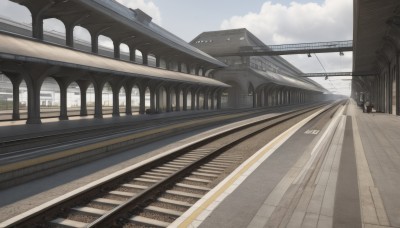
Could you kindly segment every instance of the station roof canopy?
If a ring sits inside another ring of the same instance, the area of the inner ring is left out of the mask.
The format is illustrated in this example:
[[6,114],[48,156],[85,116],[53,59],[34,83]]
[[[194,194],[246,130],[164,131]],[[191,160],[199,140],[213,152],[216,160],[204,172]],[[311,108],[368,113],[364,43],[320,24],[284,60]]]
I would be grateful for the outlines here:
[[193,47],[183,40],[154,23],[151,17],[139,9],[131,9],[126,7],[114,0],[36,0],[32,1],[20,0],[10,0],[25,6],[33,13],[40,12],[42,18],[55,18],[61,20],[66,25],[79,25],[85,28],[91,33],[99,35],[104,35],[110,38],[114,41],[120,41],[131,45],[139,50],[143,49],[151,53],[166,56],[164,57],[180,59],[184,61],[188,61],[195,62],[208,68],[224,67],[225,64],[205,53]]
[[353,29],[353,72],[378,72],[377,56],[377,52],[383,47],[387,33],[390,28],[389,21],[395,16],[399,14],[400,1],[396,0],[354,0]]
[[195,84],[220,87],[228,87],[230,86],[213,79],[209,78],[156,68],[115,59],[75,50],[61,46],[39,42],[33,39],[11,35],[4,33],[0,33],[0,59],[11,60],[26,62],[46,64],[89,71],[136,77],[171,81],[182,82],[190,84]]

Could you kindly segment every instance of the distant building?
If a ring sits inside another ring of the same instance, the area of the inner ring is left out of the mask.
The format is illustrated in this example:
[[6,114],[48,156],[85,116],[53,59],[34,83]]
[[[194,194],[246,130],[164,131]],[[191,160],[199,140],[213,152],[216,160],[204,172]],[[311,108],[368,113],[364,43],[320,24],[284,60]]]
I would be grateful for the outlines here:
[[218,57],[227,53],[235,53],[239,52],[240,47],[251,46],[267,46],[246,29],[234,29],[232,30],[214,31],[202,33],[189,43],[190,44],[225,63],[229,67],[211,72],[213,78],[219,80],[232,86],[227,92],[224,97],[227,101],[226,106],[236,108],[240,107],[269,106],[291,103],[297,94],[295,93],[304,93],[300,96],[307,96],[309,100],[322,98],[321,94],[327,91],[319,84],[307,78],[299,77],[303,73],[280,56],[256,56],[246,57],[234,56]]

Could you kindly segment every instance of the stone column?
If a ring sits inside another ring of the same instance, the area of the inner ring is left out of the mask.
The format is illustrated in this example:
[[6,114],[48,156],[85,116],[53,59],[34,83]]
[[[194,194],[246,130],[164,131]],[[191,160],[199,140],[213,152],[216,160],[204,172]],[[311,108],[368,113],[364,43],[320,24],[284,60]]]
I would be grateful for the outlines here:
[[74,46],[74,41],[73,37],[74,31],[74,26],[75,28],[74,24],[65,24],[66,34],[66,45],[73,48]]
[[98,54],[98,34],[96,33],[91,33],[91,41],[92,49],[92,53]]
[[40,89],[42,82],[41,82],[37,80],[32,80],[32,83],[26,82],[28,91],[28,113],[27,124],[39,124],[41,123],[40,112]]
[[156,89],[152,88],[150,90],[150,109],[153,114],[156,110],[155,97],[156,97],[155,90]]
[[120,42],[116,40],[113,40],[114,50],[114,58],[119,59],[120,59]]
[[112,86],[113,98],[113,111],[112,116],[114,117],[118,117],[120,116],[119,107],[119,86]]
[[83,83],[79,84],[81,96],[81,101],[80,116],[87,116],[87,90],[89,85],[88,83],[84,84]]
[[187,100],[188,90],[184,90],[186,91],[183,91],[183,111],[187,111]]
[[167,106],[166,108],[166,112],[171,112],[172,108],[171,95],[170,89],[166,90],[166,101],[167,99],[166,106]]
[[131,97],[132,91],[132,86],[127,86],[125,87],[126,103],[126,109],[125,111],[126,115],[132,115]]
[[159,68],[160,67],[160,63],[161,57],[160,56],[156,56],[156,67]]
[[94,89],[95,91],[95,110],[94,117],[100,119],[104,118],[103,117],[102,108],[102,92],[104,84],[105,83],[102,83],[98,85],[95,85]]
[[136,53],[136,48],[134,48],[131,44],[129,47],[130,61],[135,62],[136,60],[136,56],[135,51]]
[[196,110],[200,110],[200,91],[198,91],[196,95]]
[[142,52],[142,58],[143,62],[142,60],[143,64],[144,65],[148,65],[148,53],[146,52]]
[[144,87],[140,88],[139,92],[140,96],[140,101],[139,114],[144,114],[145,112],[145,91],[146,87],[142,88]]
[[217,109],[220,110],[222,105],[221,106],[221,101],[222,93],[223,92],[217,94]]
[[192,90],[191,93],[191,110],[195,110],[196,108],[196,94],[194,90]]
[[181,110],[180,105],[181,105],[180,102],[180,90],[178,89],[173,92],[175,92],[176,104],[176,110],[174,111],[179,111]]
[[211,109],[214,110],[215,108],[215,93],[217,92],[213,92],[212,94],[211,101]]
[[19,104],[20,100],[19,95],[19,88],[22,81],[22,78],[17,76],[18,77],[12,77],[10,78],[12,83],[13,89],[13,110],[12,119],[15,120],[19,120],[20,118]]
[[40,39],[38,40],[43,40],[43,20],[42,15],[40,12],[36,13],[35,12],[31,12],[32,18],[32,34],[33,38]]
[[208,110],[209,106],[208,101],[208,92],[206,93],[205,91],[204,96],[203,109],[206,110]]
[[59,119],[62,120],[68,120],[67,105],[67,85],[64,83],[59,83],[60,89],[60,114]]

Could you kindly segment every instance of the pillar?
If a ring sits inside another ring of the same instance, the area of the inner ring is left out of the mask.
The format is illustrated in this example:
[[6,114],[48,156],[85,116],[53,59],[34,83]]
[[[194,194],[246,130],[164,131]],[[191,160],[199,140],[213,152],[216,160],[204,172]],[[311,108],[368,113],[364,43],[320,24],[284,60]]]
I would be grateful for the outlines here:
[[131,44],[129,47],[130,61],[135,62],[136,60],[136,53],[135,55],[136,50]]
[[203,108],[204,110],[208,110],[209,105],[208,104],[208,92],[205,92],[204,95],[204,101]]
[[98,34],[96,33],[91,33],[91,41],[92,49],[92,53],[94,53],[98,54]]
[[119,107],[119,92],[120,86],[113,85],[112,87],[113,97],[113,111],[112,116],[114,117],[118,117],[120,116]]
[[191,93],[191,110],[195,110],[196,106],[196,94],[194,90],[192,90]]
[[220,110],[221,108],[221,102],[222,96],[222,92],[218,92],[220,93],[217,93],[217,109]]
[[59,120],[68,120],[67,105],[67,84],[65,83],[59,83],[60,91],[60,113]]
[[159,68],[160,68],[160,64],[161,58],[160,56],[156,56],[156,67]]
[[81,83],[79,84],[81,96],[81,101],[80,116],[87,116],[87,90],[89,86],[89,83],[83,84],[85,83]]
[[142,57],[143,65],[148,65],[148,53],[143,51],[142,53]]
[[72,48],[74,47],[74,41],[73,37],[74,27],[76,27],[72,24],[65,24],[66,34],[66,45]]
[[125,87],[126,103],[126,109],[125,111],[126,115],[132,115],[131,97],[132,91],[132,86],[127,86]]
[[38,40],[43,40],[43,20],[42,16],[40,12],[36,13],[35,12],[31,12],[32,14],[32,34],[33,38],[40,39]]
[[140,87],[139,90],[140,97],[140,101],[139,114],[144,114],[145,112],[145,93],[146,87],[142,88],[144,87]]
[[184,90],[186,91],[183,91],[183,111],[187,111],[187,100],[188,90]]
[[94,117],[100,119],[104,118],[103,117],[102,108],[102,92],[104,84],[104,83],[99,84],[95,83],[98,85],[95,85],[95,110]]
[[181,108],[180,107],[181,103],[180,105],[180,90],[178,89],[176,90],[175,91],[176,105],[175,111],[180,111]]
[[200,92],[199,90],[196,94],[196,110],[200,110]]
[[41,80],[32,80],[32,82],[26,82],[27,86],[28,94],[28,113],[27,124],[39,124],[41,123],[40,112],[40,89],[42,82]]
[[154,100],[156,93],[155,95],[155,90],[156,89],[152,88],[150,90],[150,110],[153,114],[154,113],[156,109],[155,98]]
[[114,50],[114,58],[119,59],[120,59],[120,42],[116,40],[113,40]]
[[166,89],[166,97],[167,101],[166,103],[167,107],[166,108],[166,112],[171,112],[172,108],[171,96],[171,92],[169,88],[167,91]]
[[20,100],[19,95],[19,88],[22,81],[22,78],[17,76],[18,77],[12,77],[10,78],[12,83],[13,89],[13,110],[12,119],[15,120],[19,120],[20,118],[19,104]]
[[210,95],[212,96],[211,101],[211,109],[214,110],[215,108],[215,92],[214,92]]
[[177,70],[178,72],[182,72],[182,64],[183,63],[179,62],[177,64]]

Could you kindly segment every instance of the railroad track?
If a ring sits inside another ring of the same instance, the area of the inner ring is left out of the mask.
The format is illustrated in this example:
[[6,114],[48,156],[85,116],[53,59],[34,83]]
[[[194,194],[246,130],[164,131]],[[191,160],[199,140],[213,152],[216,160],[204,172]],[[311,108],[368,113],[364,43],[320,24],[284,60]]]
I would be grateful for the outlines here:
[[[257,109],[232,110],[217,112],[195,113],[187,115],[168,117],[164,117],[152,119],[149,121],[134,121],[128,122],[107,124],[100,126],[84,127],[86,128],[58,131],[52,131],[40,134],[30,135],[13,136],[13,138],[4,138],[0,139],[0,147],[1,151],[0,155],[5,153],[19,151],[19,152],[30,151],[52,147],[69,143],[74,143],[96,138],[119,134],[126,134],[132,132],[132,131],[145,130],[152,127],[158,127],[161,125],[165,126],[192,120],[197,119],[206,119],[211,117],[224,116],[228,117],[232,115],[239,114],[243,117],[252,116],[273,111],[284,110],[285,107],[278,107],[280,108]],[[30,149],[23,149],[26,147]]]
[[128,171],[121,172],[106,181],[102,181],[47,205],[35,209],[4,222],[0,226],[35,227],[166,227],[182,214],[211,189],[226,171],[238,166],[241,162],[248,158],[239,153],[228,152],[230,148],[266,130],[290,120],[295,121],[313,113],[322,108],[326,111],[335,109],[339,102],[326,107],[319,106],[291,112],[266,119],[260,120],[224,131],[224,132],[193,143],[189,146],[182,148],[159,159],[155,159]]

